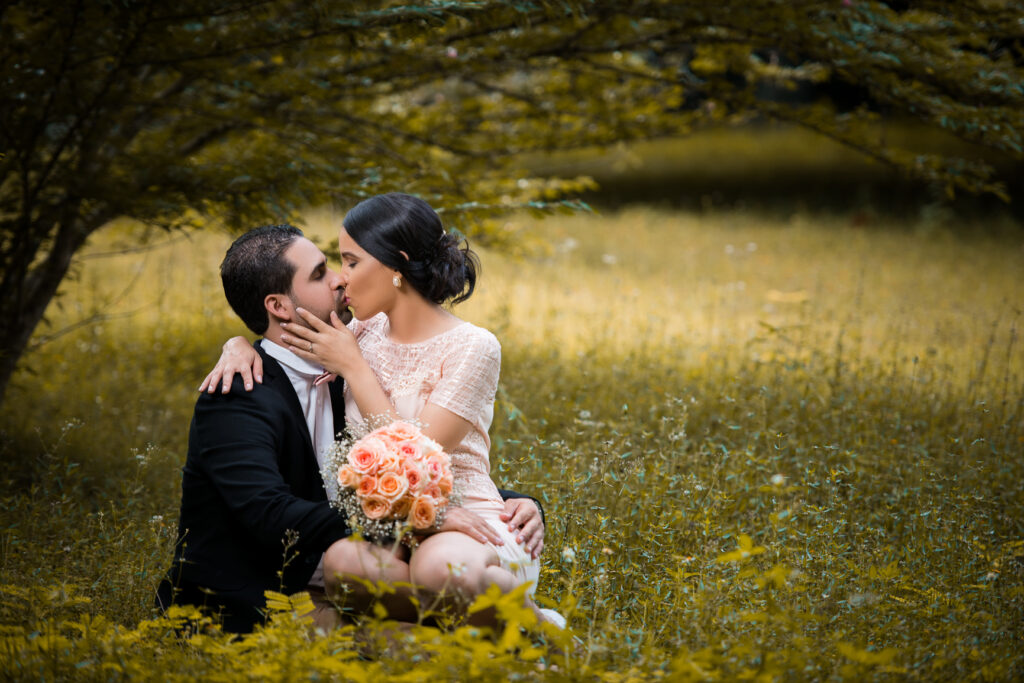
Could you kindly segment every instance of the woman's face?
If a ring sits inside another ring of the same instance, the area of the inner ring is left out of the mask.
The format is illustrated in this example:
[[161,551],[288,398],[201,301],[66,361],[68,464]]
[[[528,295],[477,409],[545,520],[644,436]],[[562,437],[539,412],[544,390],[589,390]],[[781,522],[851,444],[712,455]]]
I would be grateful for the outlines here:
[[341,279],[344,287],[343,304],[351,307],[355,318],[362,320],[368,319],[381,312],[390,310],[398,292],[392,281],[395,271],[385,266],[358,245],[348,234],[343,226],[339,232],[339,248],[342,260]]

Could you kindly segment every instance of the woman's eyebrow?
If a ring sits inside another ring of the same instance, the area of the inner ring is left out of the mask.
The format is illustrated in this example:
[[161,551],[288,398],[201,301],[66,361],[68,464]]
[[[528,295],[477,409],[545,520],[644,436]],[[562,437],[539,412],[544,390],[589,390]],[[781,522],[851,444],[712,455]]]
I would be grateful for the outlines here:
[[345,251],[347,252],[341,252],[341,256],[344,258],[357,258],[359,257],[355,254],[351,252]]

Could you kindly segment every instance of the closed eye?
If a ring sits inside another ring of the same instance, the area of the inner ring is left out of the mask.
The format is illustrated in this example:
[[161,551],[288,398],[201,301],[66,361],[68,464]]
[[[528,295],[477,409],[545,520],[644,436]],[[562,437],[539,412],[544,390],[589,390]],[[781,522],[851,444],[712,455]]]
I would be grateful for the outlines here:
[[358,261],[356,256],[350,252],[343,252],[341,256],[343,264],[349,266],[347,267],[353,268],[357,265]]

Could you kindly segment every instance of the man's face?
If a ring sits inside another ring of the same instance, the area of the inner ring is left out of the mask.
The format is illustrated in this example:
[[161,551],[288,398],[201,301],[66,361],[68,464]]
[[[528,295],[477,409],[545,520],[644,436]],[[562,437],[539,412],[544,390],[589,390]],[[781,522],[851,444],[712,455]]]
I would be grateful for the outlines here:
[[[293,307],[302,307],[326,322],[330,322],[330,312],[334,310],[345,323],[351,319],[351,315],[346,308],[342,308],[342,282],[339,274],[327,267],[326,259],[320,250],[312,242],[305,238],[298,238],[284,251],[284,256],[295,268],[290,296]],[[301,324],[306,324],[297,315],[293,320]]]

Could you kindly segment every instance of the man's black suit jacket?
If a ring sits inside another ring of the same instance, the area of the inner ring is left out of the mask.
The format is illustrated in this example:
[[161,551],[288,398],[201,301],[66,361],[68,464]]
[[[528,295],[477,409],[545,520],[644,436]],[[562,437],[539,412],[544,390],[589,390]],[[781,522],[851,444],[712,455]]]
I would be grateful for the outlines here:
[[[263,382],[247,392],[236,375],[230,394],[204,393],[198,398],[190,428],[188,453],[183,471],[179,531],[173,564],[158,588],[157,604],[164,609],[173,603],[207,606],[221,613],[225,631],[248,632],[262,619],[266,589],[291,594],[305,589],[323,553],[331,544],[350,535],[345,519],[329,505],[303,412],[286,372],[256,343],[263,362]],[[340,431],[345,423],[341,380],[330,385],[335,431]],[[501,491],[502,498],[529,497],[509,491]],[[294,536],[286,558],[285,539]]]
[[[188,453],[183,471],[178,540],[173,564],[158,590],[158,602],[165,607],[173,602],[208,606],[223,611],[225,630],[247,632],[261,617],[259,610],[265,606],[264,590],[280,590],[288,594],[304,590],[325,549],[350,533],[343,516],[329,506],[303,412],[289,378],[279,364],[257,345],[264,366],[263,383],[246,392],[237,376],[228,395],[205,393],[198,398],[190,428]],[[344,404],[340,380],[330,384],[336,430],[344,426]],[[286,561],[285,539],[295,537]]]

